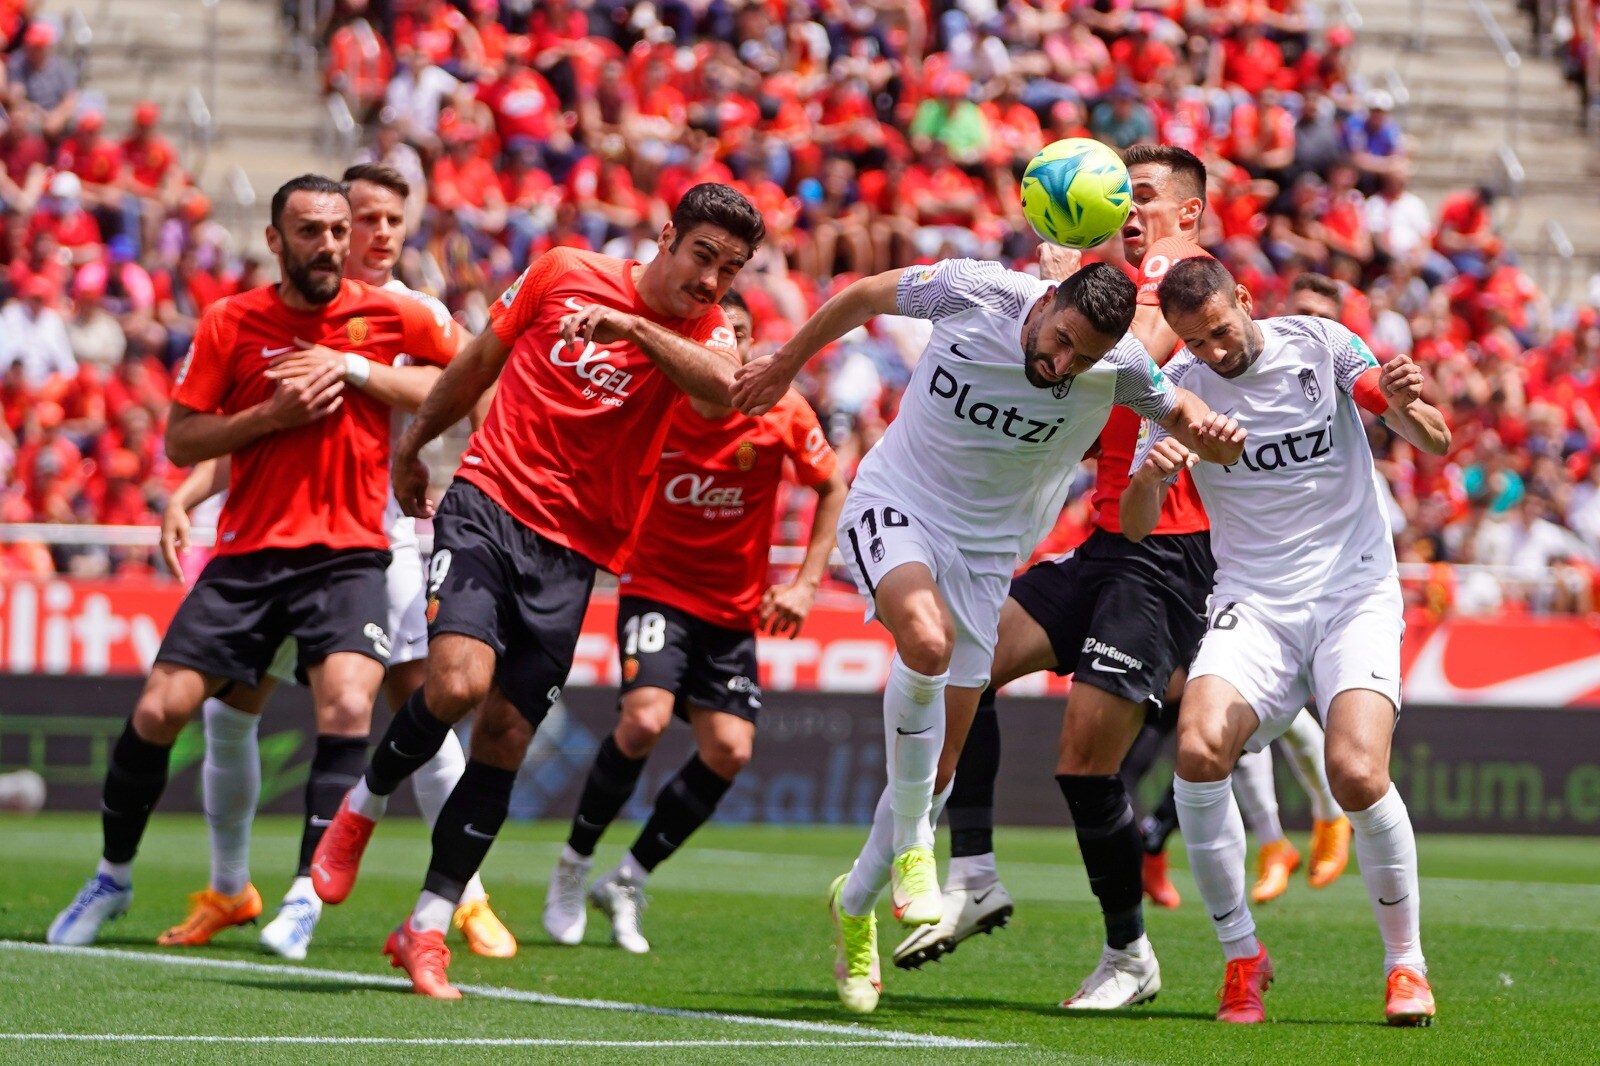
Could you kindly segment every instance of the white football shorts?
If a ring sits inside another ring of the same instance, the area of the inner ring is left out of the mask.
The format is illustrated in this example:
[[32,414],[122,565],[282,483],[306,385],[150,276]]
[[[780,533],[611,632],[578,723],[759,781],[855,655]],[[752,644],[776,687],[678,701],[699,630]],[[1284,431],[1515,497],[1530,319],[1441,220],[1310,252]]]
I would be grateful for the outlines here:
[[840,549],[858,589],[869,599],[866,620],[876,618],[875,592],[882,579],[898,566],[916,561],[928,567],[955,622],[956,638],[950,665],[948,685],[981,689],[988,684],[1000,615],[1016,561],[1011,553],[962,551],[953,541],[892,502],[851,491],[839,519],[838,538]]
[[1213,674],[1232,684],[1256,713],[1261,723],[1245,747],[1251,752],[1261,750],[1284,733],[1302,709],[1313,699],[1325,726],[1328,706],[1339,693],[1354,689],[1374,690],[1388,699],[1398,715],[1401,705],[1401,642],[1404,630],[1403,601],[1398,578],[1392,575],[1375,582],[1367,582],[1296,605],[1265,599],[1247,592],[1215,590],[1208,602],[1208,627],[1189,672],[1190,679]]

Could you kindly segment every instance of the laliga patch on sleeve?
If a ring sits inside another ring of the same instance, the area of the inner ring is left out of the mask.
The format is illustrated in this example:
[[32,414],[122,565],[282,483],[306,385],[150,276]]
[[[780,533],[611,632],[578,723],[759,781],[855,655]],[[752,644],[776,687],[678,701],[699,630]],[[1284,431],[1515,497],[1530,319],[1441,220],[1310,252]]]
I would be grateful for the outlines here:
[[1351,346],[1362,358],[1367,366],[1377,367],[1379,364],[1374,354],[1361,337],[1352,333],[1351,338]]

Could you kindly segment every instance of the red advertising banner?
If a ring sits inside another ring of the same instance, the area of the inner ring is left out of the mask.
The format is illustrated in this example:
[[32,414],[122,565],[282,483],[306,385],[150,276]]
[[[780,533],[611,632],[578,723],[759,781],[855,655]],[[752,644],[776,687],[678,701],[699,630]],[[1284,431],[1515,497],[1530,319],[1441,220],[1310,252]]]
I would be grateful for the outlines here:
[[[1600,707],[1600,624],[1583,619],[1506,617],[1452,619],[1432,624],[1413,619],[1405,644],[1405,699],[1410,702],[1443,706]],[[0,673],[59,675],[138,675],[147,671],[183,592],[175,583],[151,579],[119,581],[13,580],[0,582]],[[771,691],[881,692],[894,649],[882,627],[864,623],[859,599],[848,595],[823,594],[798,639],[764,638],[761,643],[762,687]],[[569,684],[574,687],[610,687],[617,682],[614,590],[599,590],[588,612]],[[1009,687],[1010,695],[1061,695],[1069,685],[1063,679],[1037,674]]]

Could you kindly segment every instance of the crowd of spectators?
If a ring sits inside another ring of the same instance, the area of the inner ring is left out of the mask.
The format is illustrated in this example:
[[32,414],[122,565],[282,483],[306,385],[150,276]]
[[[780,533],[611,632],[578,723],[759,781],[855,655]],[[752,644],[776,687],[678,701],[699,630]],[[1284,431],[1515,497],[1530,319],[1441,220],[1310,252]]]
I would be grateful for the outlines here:
[[[1212,175],[1202,241],[1275,313],[1301,274],[1333,278],[1335,312],[1382,354],[1413,353],[1456,432],[1446,460],[1419,455],[1377,425],[1370,434],[1389,487],[1400,556],[1411,563],[1495,563],[1503,580],[1416,566],[1415,600],[1434,609],[1588,611],[1600,552],[1600,327],[1593,308],[1552,308],[1494,232],[1495,190],[1464,188],[1431,210],[1408,186],[1413,151],[1388,93],[1352,73],[1353,34],[1308,0],[736,0],[336,0],[323,26],[325,91],[340,95],[369,132],[361,160],[391,163],[413,181],[412,236],[399,269],[404,281],[441,297],[470,329],[484,326],[487,304],[534,255],[562,244],[645,258],[678,195],[700,180],[733,182],[763,210],[771,237],[737,284],[756,316],[758,344],[780,345],[824,298],[855,276],[949,255],[977,255],[1029,268],[1037,242],[1019,211],[1019,173],[1039,146],[1058,137],[1091,135],[1119,147],[1151,141],[1179,144],[1202,156]],[[23,0],[0,0],[0,31],[11,43],[4,89],[0,341],[0,464],[8,468],[1,521],[151,522],[175,477],[159,450],[169,371],[206,304],[263,280],[259,264],[239,259],[157,133],[153,107],[116,117],[83,107],[47,22],[7,17]],[[852,335],[814,362],[800,382],[848,464],[856,462],[890,421],[925,334],[918,323],[888,318]],[[1049,546],[1068,546],[1085,531],[1086,500],[1069,505]],[[65,560],[80,567],[144,565],[100,554]],[[797,543],[806,517],[786,509],[781,539]],[[1127,269],[1116,240],[1095,254]]]

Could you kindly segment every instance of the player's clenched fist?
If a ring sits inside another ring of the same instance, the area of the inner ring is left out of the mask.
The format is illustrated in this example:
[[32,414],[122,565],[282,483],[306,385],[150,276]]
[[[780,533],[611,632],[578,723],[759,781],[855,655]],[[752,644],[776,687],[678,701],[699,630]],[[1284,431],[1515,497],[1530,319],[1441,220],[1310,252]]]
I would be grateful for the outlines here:
[[1132,476],[1132,480],[1153,481],[1164,481],[1192,467],[1200,459],[1199,455],[1187,448],[1175,438],[1164,437],[1152,446],[1144,462]]
[[434,508],[427,495],[429,470],[416,451],[397,447],[391,457],[391,479],[396,499],[405,514],[412,517],[432,518]]
[[1421,370],[1408,354],[1399,354],[1383,367],[1379,380],[1380,389],[1385,399],[1392,407],[1403,408],[1416,401],[1421,399],[1424,378]]
[[305,374],[280,380],[272,396],[267,402],[267,415],[277,429],[293,428],[316,420],[330,414],[341,406],[344,387],[344,367],[342,361],[336,361]]
[[600,304],[590,304],[578,311],[563,317],[560,323],[561,338],[571,345],[587,344],[592,341],[597,344],[608,344],[630,338],[638,322],[634,316]]
[[1213,411],[1200,421],[1190,424],[1190,428],[1200,447],[1200,458],[1226,466],[1238,461],[1248,432],[1236,420],[1225,414]]
[[731,397],[735,408],[748,415],[757,416],[766,413],[785,395],[793,377],[784,364],[780,352],[757,358],[741,366],[736,372]]

